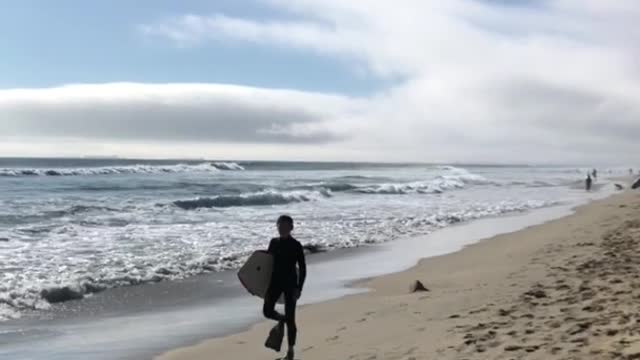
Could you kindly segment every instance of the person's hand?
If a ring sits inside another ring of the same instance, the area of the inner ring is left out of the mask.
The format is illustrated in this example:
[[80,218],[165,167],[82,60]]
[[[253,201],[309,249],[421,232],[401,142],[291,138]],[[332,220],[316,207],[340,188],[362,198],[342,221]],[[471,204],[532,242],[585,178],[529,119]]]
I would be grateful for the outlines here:
[[296,300],[297,300],[301,297],[302,289],[303,288],[298,288],[295,290]]

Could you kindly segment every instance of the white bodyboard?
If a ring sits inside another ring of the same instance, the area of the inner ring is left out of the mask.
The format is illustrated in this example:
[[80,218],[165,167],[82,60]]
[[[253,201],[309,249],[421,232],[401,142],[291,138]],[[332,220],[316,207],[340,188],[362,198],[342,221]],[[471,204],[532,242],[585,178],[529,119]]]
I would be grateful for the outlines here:
[[[270,283],[273,269],[273,256],[266,251],[261,250],[253,253],[247,260],[238,272],[238,277],[240,281],[250,294],[264,299]],[[278,301],[280,304],[284,303],[284,297],[281,295]]]

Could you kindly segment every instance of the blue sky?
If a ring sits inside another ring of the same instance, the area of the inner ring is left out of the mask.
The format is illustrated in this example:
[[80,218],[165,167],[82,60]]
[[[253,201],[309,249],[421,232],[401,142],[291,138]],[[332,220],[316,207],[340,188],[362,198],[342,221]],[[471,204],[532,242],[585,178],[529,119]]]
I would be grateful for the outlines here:
[[138,31],[139,25],[180,14],[208,14],[219,13],[246,18],[268,18],[287,19],[287,14],[255,1],[216,0],[212,1],[139,0],[133,1],[21,0],[6,2],[0,12],[0,49],[3,57],[0,63],[0,88],[32,87],[46,87],[72,83],[96,83],[126,81],[151,83],[196,82],[229,83],[265,87],[286,88],[352,94],[367,94],[382,86],[384,82],[339,59],[314,55],[308,52],[239,42],[218,42],[196,47],[180,47],[170,42],[147,38]]

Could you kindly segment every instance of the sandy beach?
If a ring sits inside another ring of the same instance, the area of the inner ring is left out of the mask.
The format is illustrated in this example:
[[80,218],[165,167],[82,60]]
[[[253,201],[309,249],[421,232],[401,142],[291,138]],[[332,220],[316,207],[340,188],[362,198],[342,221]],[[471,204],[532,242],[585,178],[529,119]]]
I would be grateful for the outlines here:
[[[640,254],[640,162],[637,153],[640,130],[640,33],[632,30],[640,18],[640,0],[371,0],[123,1],[26,0],[4,1],[0,17],[3,32],[0,89],[0,360],[205,360],[640,359]],[[273,313],[271,299],[285,292],[287,314]],[[289,324],[281,347],[268,338],[279,340],[282,321]],[[250,262],[255,253],[270,249],[271,258]],[[297,300],[292,287],[301,289]]]
[[[639,262],[640,238],[640,193],[624,192],[578,208],[573,215],[513,233],[498,236],[475,244],[455,253],[423,260],[410,270],[369,280],[364,285],[370,288],[370,292],[303,307],[298,314],[300,332],[296,359],[348,359],[518,359],[627,359],[640,358],[640,341],[634,304],[640,290],[634,263]],[[264,322],[243,333],[208,341],[159,356],[157,360],[210,359],[222,354],[228,359],[274,359],[278,355],[262,346],[271,323]],[[430,291],[413,293],[409,290],[416,279],[422,281]]]

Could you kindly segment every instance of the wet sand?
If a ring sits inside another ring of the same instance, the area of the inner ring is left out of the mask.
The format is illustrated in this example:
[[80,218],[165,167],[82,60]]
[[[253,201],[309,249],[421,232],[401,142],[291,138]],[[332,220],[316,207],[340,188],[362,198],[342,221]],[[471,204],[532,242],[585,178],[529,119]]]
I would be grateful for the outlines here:
[[[640,319],[635,306],[640,298],[640,282],[637,269],[640,258],[640,192],[625,192],[582,206],[572,215],[512,233],[498,236],[467,247],[459,252],[423,260],[410,270],[369,280],[364,285],[371,288],[370,292],[303,307],[298,316],[300,332],[296,358],[305,360],[446,359],[640,359]],[[198,345],[175,350],[160,356],[159,360],[219,358],[222,353],[226,359],[275,359],[278,355],[262,346],[271,323],[264,322],[240,334],[206,341]],[[411,293],[409,289],[414,280],[420,280],[431,291]]]

